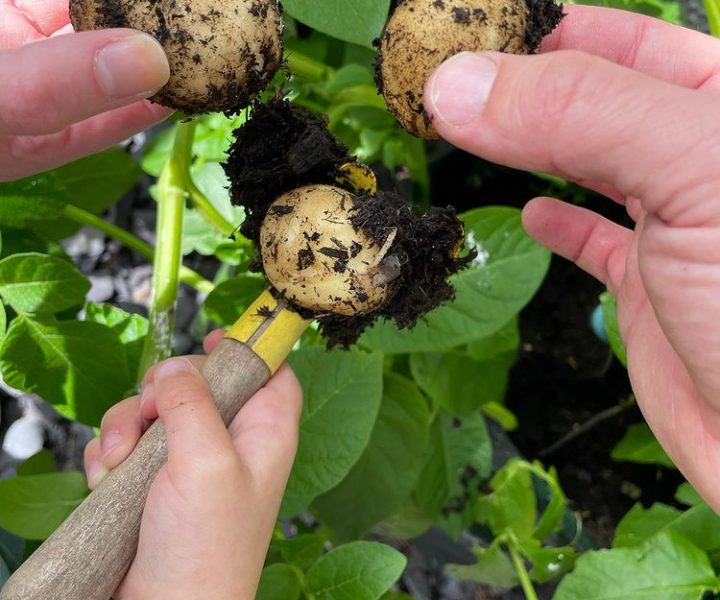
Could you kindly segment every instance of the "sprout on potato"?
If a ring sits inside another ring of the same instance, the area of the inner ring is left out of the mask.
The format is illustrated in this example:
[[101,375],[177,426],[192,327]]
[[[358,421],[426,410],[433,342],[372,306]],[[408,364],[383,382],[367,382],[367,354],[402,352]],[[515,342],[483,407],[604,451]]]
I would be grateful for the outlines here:
[[401,0],[389,21],[380,42],[376,71],[379,89],[385,98],[390,111],[407,131],[418,137],[437,140],[438,135],[432,126],[430,117],[423,108],[423,86],[434,70],[445,60],[462,51],[498,51],[519,54],[529,54],[536,50],[542,38],[555,28],[562,17],[562,9],[552,0]]
[[384,304],[390,298],[392,282],[400,273],[398,259],[389,252],[396,233],[390,228],[384,240],[375,239],[351,223],[355,206],[353,194],[338,187],[327,185],[312,185],[296,189],[281,196],[269,208],[260,231],[260,246],[265,274],[273,287],[291,302],[314,312],[353,316],[370,313]]
[[281,9],[277,0],[229,0],[222,2],[209,0],[70,0],[70,14],[73,25],[77,31],[117,27],[128,27],[143,31],[155,37],[163,47],[169,60],[171,75],[168,84],[151,99],[157,103],[192,114],[221,111],[235,112],[247,106],[257,94],[265,88],[280,66],[282,59],[282,26]]

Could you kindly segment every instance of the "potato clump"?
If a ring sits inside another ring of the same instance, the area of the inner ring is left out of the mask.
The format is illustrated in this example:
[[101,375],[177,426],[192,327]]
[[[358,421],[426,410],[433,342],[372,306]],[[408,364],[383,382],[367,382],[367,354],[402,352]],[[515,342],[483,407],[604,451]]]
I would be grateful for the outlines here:
[[207,0],[70,0],[70,18],[76,31],[123,27],[140,30],[154,36],[163,47],[169,60],[171,77],[166,86],[150,99],[155,102],[191,114],[214,112],[236,112],[249,105],[253,98],[266,87],[280,66],[282,59],[282,24],[281,9],[277,0],[230,0],[223,2]]
[[354,316],[369,313],[383,305],[391,295],[391,283],[400,273],[399,264],[396,258],[387,252],[395,238],[391,229],[385,239],[375,240],[351,223],[354,201],[352,194],[338,187],[327,185],[312,185],[299,188],[282,195],[269,208],[260,231],[260,247],[265,274],[275,289],[287,299],[301,307],[315,312]]
[[562,18],[562,9],[551,0],[402,0],[391,17],[380,40],[376,73],[377,84],[392,114],[407,131],[420,138],[435,139],[439,137],[423,107],[423,90],[425,83],[435,69],[451,56],[464,51],[498,51],[517,54],[529,54],[536,50],[543,36],[552,31]]

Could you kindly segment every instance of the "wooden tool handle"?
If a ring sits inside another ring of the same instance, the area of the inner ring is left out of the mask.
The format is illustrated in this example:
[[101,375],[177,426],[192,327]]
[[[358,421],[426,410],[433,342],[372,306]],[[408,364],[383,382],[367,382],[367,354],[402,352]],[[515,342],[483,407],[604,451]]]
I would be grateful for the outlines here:
[[[122,579],[135,555],[141,519],[149,489],[157,472],[167,459],[164,426],[158,421],[148,429],[131,455],[102,482],[61,526],[13,575],[0,592],[0,600],[109,600]],[[227,425],[249,398],[267,382],[270,376],[270,369],[248,346],[232,339],[224,338],[208,358],[202,370],[209,384],[222,417]]]

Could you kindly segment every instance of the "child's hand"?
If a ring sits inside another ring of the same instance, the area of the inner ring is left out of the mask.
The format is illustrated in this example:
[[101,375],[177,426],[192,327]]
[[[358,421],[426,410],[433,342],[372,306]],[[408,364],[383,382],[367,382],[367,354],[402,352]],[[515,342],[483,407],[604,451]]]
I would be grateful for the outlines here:
[[[102,423],[100,436],[88,445],[85,456],[89,485],[95,488],[107,472],[120,464],[132,450],[145,429],[159,416],[167,430],[168,462],[159,472],[151,487],[141,524],[138,552],[125,578],[114,597],[118,600],[162,599],[167,600],[253,600],[284,490],[296,451],[302,394],[299,384],[289,367],[284,366],[245,406],[227,430],[212,401],[209,389],[198,369],[205,357],[172,358],[152,368],[146,377],[141,394],[123,401],[107,412]],[[210,352],[222,336],[219,332],[208,336],[204,347]]]

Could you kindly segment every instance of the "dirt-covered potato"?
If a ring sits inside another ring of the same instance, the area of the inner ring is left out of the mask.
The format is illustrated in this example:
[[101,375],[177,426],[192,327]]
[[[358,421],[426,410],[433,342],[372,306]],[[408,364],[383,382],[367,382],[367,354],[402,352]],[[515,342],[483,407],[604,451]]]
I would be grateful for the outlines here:
[[279,68],[282,58],[282,26],[281,9],[277,0],[135,0],[70,0],[71,22],[77,31],[121,27],[128,27],[143,31],[155,37],[162,45],[168,57],[171,73],[169,83],[151,99],[157,103],[192,114],[211,112],[235,112],[247,106],[258,92],[263,90]]
[[375,310],[389,298],[391,283],[399,273],[398,260],[387,252],[394,239],[392,230],[381,240],[371,239],[351,222],[354,200],[352,194],[340,188],[328,185],[312,185],[293,190],[278,198],[269,208],[260,232],[260,246],[265,274],[275,289],[295,304],[320,314],[361,315]]
[[423,87],[432,72],[445,60],[462,51],[498,51],[526,55],[536,50],[542,38],[555,28],[562,17],[562,9],[551,0],[402,0],[391,17],[380,41],[376,71],[378,87],[385,98],[390,111],[405,129],[417,137],[432,139],[439,138],[423,105]]

